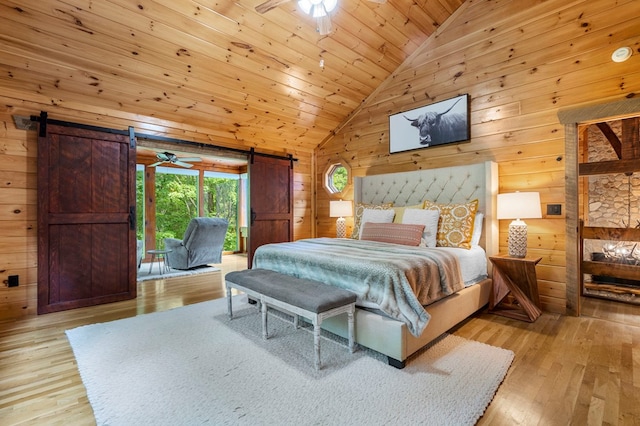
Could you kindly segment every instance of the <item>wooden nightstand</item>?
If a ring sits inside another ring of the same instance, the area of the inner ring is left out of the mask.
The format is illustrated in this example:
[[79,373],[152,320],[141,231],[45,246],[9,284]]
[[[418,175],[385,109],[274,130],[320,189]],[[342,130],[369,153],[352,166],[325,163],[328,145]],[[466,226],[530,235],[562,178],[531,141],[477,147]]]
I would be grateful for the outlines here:
[[530,257],[517,258],[506,255],[496,255],[489,258],[493,265],[493,285],[489,305],[490,312],[500,315],[533,323],[541,314],[535,266],[542,259]]

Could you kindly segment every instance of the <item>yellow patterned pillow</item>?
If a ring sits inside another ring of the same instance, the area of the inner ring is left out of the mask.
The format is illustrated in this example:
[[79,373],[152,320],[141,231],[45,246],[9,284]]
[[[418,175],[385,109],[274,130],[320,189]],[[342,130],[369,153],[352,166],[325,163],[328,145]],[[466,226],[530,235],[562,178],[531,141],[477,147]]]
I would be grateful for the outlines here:
[[383,210],[392,209],[393,203],[387,203],[380,205],[376,205],[360,203],[356,203],[355,207],[354,218],[354,225],[351,237],[353,239],[359,239],[362,217],[365,209],[376,209]]
[[432,202],[428,200],[424,202],[424,209],[431,210],[438,210],[440,214],[438,224],[437,241],[436,246],[443,247],[456,247],[469,249],[471,246],[471,239],[473,232],[473,226],[476,213],[478,209],[478,199],[466,203],[460,204],[440,204]]

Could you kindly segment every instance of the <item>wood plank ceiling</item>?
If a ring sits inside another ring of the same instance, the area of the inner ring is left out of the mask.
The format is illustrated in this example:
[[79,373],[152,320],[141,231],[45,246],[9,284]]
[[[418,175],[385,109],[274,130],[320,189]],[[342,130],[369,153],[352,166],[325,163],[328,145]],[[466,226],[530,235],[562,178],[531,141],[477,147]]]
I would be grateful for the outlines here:
[[276,152],[296,150],[311,151],[347,119],[376,88],[462,4],[464,0],[388,0],[382,4],[364,0],[338,0],[338,6],[331,16],[333,32],[325,37],[317,33],[314,19],[304,14],[293,0],[262,14],[254,10],[263,0],[0,0],[0,91],[4,97],[24,100],[26,105],[56,105],[70,117],[49,116],[55,119],[73,119],[73,110],[81,120],[102,120],[98,125],[129,122],[141,131],[242,148],[254,147]]

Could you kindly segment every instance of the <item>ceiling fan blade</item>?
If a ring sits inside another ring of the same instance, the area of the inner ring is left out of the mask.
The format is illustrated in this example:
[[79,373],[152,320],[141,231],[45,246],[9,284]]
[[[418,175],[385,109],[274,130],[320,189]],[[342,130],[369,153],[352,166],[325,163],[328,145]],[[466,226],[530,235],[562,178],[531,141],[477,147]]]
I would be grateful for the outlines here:
[[367,0],[374,3],[377,3],[382,4],[386,3],[387,0]]
[[162,161],[168,161],[172,155],[171,153],[167,152],[160,152],[156,153],[157,158]]
[[189,163],[186,163],[178,160],[171,163],[182,167],[189,168],[193,167],[193,165]]
[[324,14],[326,15],[317,18],[317,25],[318,31],[320,35],[327,35],[331,33],[332,32],[332,28],[330,16],[328,14]]
[[262,14],[267,12],[281,5],[290,1],[291,0],[267,0],[266,2],[262,3],[255,7],[255,9],[257,12]]
[[181,157],[177,160],[184,162],[200,162],[203,160],[199,157],[185,157],[183,158]]
[[149,166],[150,167],[155,167],[163,163],[164,163],[164,161],[161,161],[154,163]]

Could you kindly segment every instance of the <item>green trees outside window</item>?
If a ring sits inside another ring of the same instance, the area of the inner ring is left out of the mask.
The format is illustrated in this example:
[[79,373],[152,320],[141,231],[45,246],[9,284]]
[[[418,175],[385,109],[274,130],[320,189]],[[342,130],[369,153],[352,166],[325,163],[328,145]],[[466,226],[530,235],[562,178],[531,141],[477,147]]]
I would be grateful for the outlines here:
[[218,173],[205,172],[203,181],[204,191],[204,198],[203,203],[205,217],[219,217],[227,219],[229,223],[224,245],[224,251],[236,251],[238,246],[238,208],[239,180],[234,176],[224,176]]
[[191,218],[199,216],[198,203],[198,180],[197,171],[190,173],[186,171],[178,173],[171,171],[165,171],[158,166],[156,173],[156,198],[156,248],[164,248],[164,238],[182,238]]
[[[199,171],[195,170],[185,170],[162,167],[157,167],[155,176],[156,232],[156,248],[164,248],[164,238],[174,238],[181,239],[191,219],[200,216],[198,193]],[[236,251],[238,246],[238,202],[239,180],[235,175],[229,175],[218,173],[204,172],[203,185],[204,196],[202,201],[203,205],[204,217],[220,217],[228,220],[229,226],[224,246],[224,251]],[[144,167],[138,165],[136,177],[137,223],[137,238],[144,241],[144,198]]]
[[145,226],[144,201],[145,194],[144,193],[144,165],[136,165],[136,239],[144,241],[144,230]]

